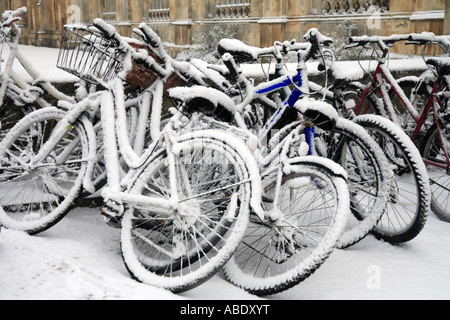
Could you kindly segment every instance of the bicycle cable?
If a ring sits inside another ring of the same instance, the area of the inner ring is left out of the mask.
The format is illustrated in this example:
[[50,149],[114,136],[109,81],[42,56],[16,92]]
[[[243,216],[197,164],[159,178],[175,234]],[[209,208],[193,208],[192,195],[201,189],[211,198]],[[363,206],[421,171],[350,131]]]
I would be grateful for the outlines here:
[[426,62],[426,49],[428,44],[432,43],[437,45],[442,48],[442,49],[445,53],[445,48],[441,45],[439,43],[429,42],[422,47],[422,52],[421,54],[422,58],[426,65],[429,70],[437,77],[438,77],[438,73],[437,69],[433,66],[427,63]]

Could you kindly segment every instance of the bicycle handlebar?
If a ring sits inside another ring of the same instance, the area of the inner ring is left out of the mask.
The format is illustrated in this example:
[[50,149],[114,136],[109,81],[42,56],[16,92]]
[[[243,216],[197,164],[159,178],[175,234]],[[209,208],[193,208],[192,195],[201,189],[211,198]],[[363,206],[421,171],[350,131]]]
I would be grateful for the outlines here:
[[450,35],[446,35],[438,36],[431,32],[423,32],[419,34],[417,33],[413,33],[409,35],[409,38],[407,44],[412,44],[425,45],[429,43],[433,43],[441,45],[445,48],[446,53],[450,52]]
[[373,44],[378,45],[383,52],[384,56],[386,55],[390,46],[397,42],[406,41],[406,44],[413,44],[424,45],[428,43],[434,43],[439,44],[445,47],[446,53],[450,52],[450,36],[437,36],[433,33],[429,32],[423,32],[420,34],[416,33],[406,34],[396,34],[389,36],[366,36],[350,37],[347,41],[351,44],[345,48],[348,48],[360,46],[364,47],[368,44]]
[[142,38],[152,50],[162,61],[166,61],[167,57],[167,53],[166,52],[161,44],[161,40],[159,36],[149,27],[145,23],[141,23],[137,29],[136,28],[132,31],[134,32]]
[[[94,26],[108,39],[113,40],[118,45],[118,49],[125,53],[129,51],[133,60],[151,70],[157,74],[161,78],[165,76],[167,72],[156,62],[154,58],[150,56],[147,52],[143,51],[136,52],[135,50],[131,50],[130,44],[125,41],[122,36],[118,33],[114,27],[110,25],[100,18],[96,18],[93,22]],[[143,36],[151,34],[147,29],[147,32],[142,32]]]
[[356,47],[360,46],[364,47],[368,44],[377,45],[381,49],[383,53],[383,57],[387,57],[386,56],[389,50],[389,47],[394,45],[394,43],[401,41],[405,41],[409,40],[409,35],[399,35],[395,34],[390,36],[367,36],[367,35],[355,37],[351,37],[347,40],[351,45],[347,46],[346,48]]
[[280,52],[286,53],[291,52],[297,52],[301,50],[305,50],[309,48],[309,44],[305,43],[299,43],[295,40],[280,42],[275,42],[274,46],[261,48],[248,45],[239,40],[235,39],[223,39],[219,41],[218,52],[222,55],[226,53],[230,53],[234,58],[237,63],[249,62],[257,60],[260,57],[270,55],[277,57]]
[[319,45],[328,46],[332,44],[333,40],[330,38],[321,34],[319,30],[316,28],[310,28],[304,36],[304,39],[308,41],[312,44],[315,45]]
[[99,18],[94,18],[93,23],[94,27],[99,31],[108,39],[113,41],[118,45],[118,49],[126,53],[129,49],[129,45],[124,41],[122,37],[116,30],[113,26],[107,23],[103,20]]
[[137,60],[137,62],[154,71],[161,79],[174,71],[183,79],[187,82],[191,80],[199,84],[204,84],[200,77],[198,77],[192,69],[192,65],[190,64],[174,60],[165,50],[162,44],[161,38],[145,23],[141,23],[138,27],[133,29],[133,32],[139,36],[145,43],[147,48],[155,55],[155,60],[148,54],[144,52],[143,56],[141,51],[136,53],[132,52],[132,57],[136,62],[136,57],[140,56],[144,60]]
[[227,69],[228,69],[226,73],[219,71],[223,76],[236,79],[240,71],[237,64],[240,63],[253,61],[262,56],[269,55],[274,55],[280,62],[282,58],[281,53],[297,52],[299,62],[305,62],[310,58],[320,52],[321,47],[331,45],[333,41],[332,39],[321,34],[317,28],[312,28],[304,35],[304,39],[309,42],[298,42],[295,40],[280,42],[275,42],[273,47],[260,48],[247,45],[241,41],[236,39],[222,39],[219,43],[218,50]]
[[27,9],[26,7],[22,7],[15,10],[6,10],[2,15],[2,19],[3,21],[1,26],[4,27],[8,27],[12,24],[16,22],[21,20],[21,16],[22,16],[27,13]]
[[297,52],[308,52],[304,60],[308,59],[310,54],[315,54],[317,49],[321,46],[329,46],[333,41],[332,39],[321,34],[316,28],[312,28],[304,35],[304,39],[310,43],[298,42],[295,40],[280,42],[275,42],[274,46],[262,48],[255,47],[247,45],[241,41],[236,39],[222,39],[219,43],[218,50],[219,54],[230,53],[237,63],[253,61],[260,57],[267,55],[272,55],[278,58],[280,53]]

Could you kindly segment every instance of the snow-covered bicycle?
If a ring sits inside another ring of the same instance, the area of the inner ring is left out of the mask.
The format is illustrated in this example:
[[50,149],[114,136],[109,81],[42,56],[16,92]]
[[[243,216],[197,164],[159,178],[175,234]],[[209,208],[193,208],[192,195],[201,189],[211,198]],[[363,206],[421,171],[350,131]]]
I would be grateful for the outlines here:
[[[419,76],[406,76],[396,80],[398,87],[391,86],[388,97],[392,104],[394,113],[388,117],[402,126],[407,134],[420,150],[430,178],[431,196],[431,211],[442,220],[450,223],[450,204],[448,194],[450,182],[449,176],[450,162],[449,130],[448,126],[449,114],[448,105],[450,93],[450,84],[449,80],[450,68],[450,35],[436,35],[432,33],[424,32],[420,34],[412,34],[404,35],[408,40],[405,44],[423,45],[422,57],[428,68]],[[429,53],[437,54],[432,58]],[[404,94],[403,96],[398,89],[399,87]]]
[[[197,85],[188,87],[178,87],[170,90],[169,95],[180,103],[187,114],[192,114],[191,110],[201,111],[201,118],[191,122],[199,135],[203,127],[216,130],[218,134],[231,132],[233,136],[246,140],[252,156],[245,158],[246,165],[253,174],[259,176],[261,186],[254,187],[256,182],[252,184],[250,203],[252,208],[250,219],[251,228],[246,233],[256,236],[265,233],[258,241],[252,242],[247,236],[239,244],[240,249],[231,260],[230,265],[235,261],[235,257],[239,254],[238,260],[253,264],[254,253],[263,249],[269,260],[262,261],[261,270],[270,267],[279,270],[263,280],[264,284],[257,290],[251,287],[245,287],[249,291],[262,295],[272,292],[284,290],[298,283],[319,267],[332,251],[342,232],[349,211],[345,173],[339,165],[328,160],[315,157],[297,157],[291,159],[286,155],[291,152],[291,146],[302,137],[301,129],[280,140],[271,153],[262,156],[261,146],[257,144],[257,139],[244,127],[234,125],[243,121],[233,101],[226,95],[212,88]],[[150,29],[144,25],[141,30],[147,43],[157,45],[154,49],[158,53],[160,41],[157,35]],[[313,109],[313,103],[304,108],[316,114],[321,112]],[[241,249],[247,247],[253,248],[245,253]],[[331,114],[330,123],[336,121]],[[257,275],[254,280],[261,282]]]
[[[272,149],[271,144],[277,143],[279,138],[296,130],[305,131],[308,144],[316,147],[310,149],[308,154],[320,155],[333,160],[343,166],[349,176],[348,183],[351,199],[351,208],[353,215],[349,220],[345,231],[338,242],[338,247],[344,248],[352,245],[364,238],[380,219],[386,205],[390,180],[386,165],[387,161],[375,141],[357,124],[340,117],[333,126],[326,127],[319,125],[314,128],[314,123],[298,119],[299,115],[294,105],[297,100],[309,95],[307,88],[309,82],[304,64],[311,56],[315,55],[329,38],[324,37],[316,30],[312,30],[306,34],[310,36],[311,43],[288,42],[276,43],[274,47],[266,48],[250,47],[234,39],[221,41],[221,52],[233,52],[233,61],[225,63],[225,66],[210,65],[198,60],[192,61],[215,85],[240,102],[245,99],[242,103],[244,121],[246,125],[259,132],[262,141],[268,140],[267,150]],[[275,57],[277,61],[272,80],[254,87],[252,81],[243,76],[242,72],[234,62],[252,61],[261,56]],[[300,69],[289,75],[286,69],[285,60],[289,58],[282,55],[300,51]],[[262,113],[274,109],[274,116],[266,120],[258,120],[258,110],[263,105]],[[293,84],[298,86],[292,90],[288,88]],[[323,103],[322,107],[326,109],[328,104]],[[282,100],[276,96],[283,94]],[[278,132],[275,136],[272,132]]]
[[[335,105],[344,113],[365,127],[383,149],[388,159],[393,178],[388,206],[392,214],[384,215],[382,219],[373,232],[376,236],[394,244],[405,242],[413,239],[423,230],[430,208],[431,194],[429,176],[418,149],[404,131],[397,121],[386,121],[389,115],[395,116],[393,105],[390,101],[388,92],[390,88],[406,100],[404,93],[397,83],[386,65],[388,56],[388,47],[396,42],[407,40],[409,35],[395,35],[386,37],[370,36],[354,37],[349,39],[350,47],[367,47],[380,48],[382,52],[377,61],[377,66],[367,85],[359,82],[363,76],[363,72],[355,73],[345,72],[335,64],[328,71],[333,74],[333,90],[336,95]],[[378,115],[378,119],[373,117],[373,114]],[[386,117],[386,120],[379,117]]]
[[[264,132],[260,135],[261,153],[257,158],[260,166],[269,165],[273,156],[278,156],[285,146],[286,140],[291,140],[288,146],[298,145],[291,154],[284,152],[282,156],[298,156],[299,135],[312,135],[312,128],[316,125],[316,130],[333,131],[337,140],[342,142],[339,149],[341,155],[346,154],[345,150],[354,150],[354,158],[359,154],[356,164],[361,168],[365,166],[370,170],[358,172],[365,178],[366,186],[362,184],[351,193],[356,204],[357,192],[370,194],[369,186],[374,190],[372,200],[377,206],[369,218],[337,241],[339,245],[353,243],[365,236],[374,226],[383,212],[389,188],[389,180],[384,164],[381,150],[362,128],[344,119],[338,119],[335,110],[326,103],[304,99],[296,102],[303,93],[300,89],[292,94],[267,123]],[[236,253],[225,268],[227,276],[231,281],[254,293],[265,294],[272,293],[286,289],[302,280],[315,270],[315,266],[305,257],[294,255],[280,259],[274,258],[279,252],[279,244],[274,240],[278,230],[276,225],[260,222],[254,219],[250,223],[248,231]],[[221,48],[226,66],[212,66],[198,60],[192,62],[219,88],[233,96],[233,90],[239,87],[242,91],[234,91],[243,101],[237,105],[241,118],[235,121],[236,125],[246,129],[249,122],[244,120],[251,102],[257,101],[266,106],[278,106],[268,98],[268,94],[297,82],[305,86],[307,79],[302,67],[294,75],[284,76],[254,87],[252,83],[243,76],[235,61],[243,62],[247,60],[254,60],[258,54],[274,54],[274,48],[260,49],[246,46],[238,41],[226,40],[226,48]],[[302,49],[300,63],[304,62],[314,50],[311,46],[295,45],[291,43],[292,50],[298,51]],[[296,115],[292,121],[284,123],[280,115],[290,113],[286,110],[294,110]],[[296,277],[281,285],[278,281],[288,273],[293,273]],[[301,121],[296,121],[298,110],[302,110],[307,116]],[[269,129],[275,128],[274,124],[280,124],[278,134],[268,137],[273,132]],[[229,81],[230,79],[240,85],[234,87]],[[302,150],[304,156],[308,153],[308,148]],[[207,101],[211,95],[206,95],[202,98]],[[231,121],[233,117],[222,117]],[[297,273],[302,267],[305,271]],[[360,207],[365,200],[359,201]],[[188,87],[185,92],[192,92]],[[308,157],[302,157],[306,162]],[[267,191],[274,191],[268,187]],[[269,200],[266,206],[271,205]],[[336,137],[340,133],[340,139]],[[264,143],[267,137],[268,143]],[[341,123],[336,127],[332,126]]]
[[[97,133],[94,127],[97,117],[101,117],[104,156],[108,185],[103,191],[104,200],[119,207],[128,202],[132,208],[145,207],[165,216],[158,219],[146,218],[144,214],[125,214],[122,222],[121,251],[128,270],[138,280],[175,291],[184,289],[213,274],[232,254],[244,231],[248,221],[249,187],[252,178],[234,148],[227,147],[227,135],[218,136],[209,131],[202,132],[201,136],[174,134],[173,128],[176,118],[167,124],[166,129],[147,151],[141,154],[134,151],[128,139],[129,129],[127,125],[125,103],[121,72],[127,72],[124,66],[118,75],[105,83],[103,76],[108,68],[97,68],[101,73],[87,72],[86,77],[96,78],[110,89],[90,94],[87,98],[73,104],[65,111],[55,107],[49,107],[32,112],[14,126],[0,144],[1,174],[0,188],[1,192],[0,223],[5,227],[25,231],[33,234],[47,229],[62,219],[74,203],[82,188],[95,191],[91,178],[94,166],[98,158]],[[100,50],[104,59],[97,67],[116,62],[106,61],[119,53],[124,54],[125,63],[132,53],[128,46],[112,28],[100,20],[95,20],[95,27],[67,28],[68,32],[86,31],[80,42],[71,44],[70,49],[77,50],[83,45],[83,52],[96,52],[95,47]],[[141,180],[130,179],[145,169],[145,174],[153,170],[155,196],[139,196],[125,188],[126,181],[130,181],[135,188],[142,185]],[[150,89],[153,93],[153,103],[158,104],[157,94],[161,97],[165,79],[158,79]],[[119,161],[119,151],[128,168],[128,178],[120,178],[125,167]],[[143,243],[162,254],[164,258],[157,256],[142,248]],[[199,173],[211,172],[207,183]],[[167,190],[157,183],[158,178],[161,182],[169,181]],[[105,50],[110,43],[114,41],[114,50]],[[145,57],[136,53],[135,58]],[[113,55],[103,54],[108,51]]]
[[[43,80],[39,71],[20,51],[18,45],[21,34],[21,30],[19,24],[23,15],[27,13],[27,7],[22,7],[16,10],[7,10],[3,12],[0,27],[0,59],[3,61],[0,64],[0,139],[2,139],[8,130],[21,118],[26,114],[38,107],[48,107],[55,103],[43,97],[44,92],[49,94],[55,101],[60,100],[64,100],[74,102],[75,98],[60,91],[52,85],[49,81]],[[34,80],[31,84],[22,76],[14,70],[13,65],[15,61],[19,62]],[[5,52],[5,57],[1,56]],[[6,46],[8,50],[4,50]]]

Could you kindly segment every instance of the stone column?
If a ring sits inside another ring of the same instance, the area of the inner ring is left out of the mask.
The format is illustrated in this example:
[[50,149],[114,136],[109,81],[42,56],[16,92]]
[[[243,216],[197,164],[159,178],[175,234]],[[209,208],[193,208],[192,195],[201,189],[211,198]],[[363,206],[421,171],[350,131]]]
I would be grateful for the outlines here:
[[0,0],[0,13],[3,13],[3,11],[8,10],[12,9],[11,8],[10,5],[11,1],[9,0]]
[[283,40],[284,36],[284,33],[287,21],[286,14],[286,0],[264,0],[262,10],[262,18],[257,22],[260,26],[260,46],[265,47],[272,46],[275,40]]
[[446,0],[445,3],[445,12],[444,25],[444,29],[443,33],[447,35],[450,35],[450,0]]
[[52,40],[55,28],[55,21],[54,0],[41,0],[34,3],[36,6],[36,13],[35,17],[37,18],[36,31],[35,37],[37,46],[46,46],[51,47],[54,45]]
[[[192,23],[191,18],[191,8],[192,4],[191,0],[176,0],[171,2],[170,11],[170,18],[174,26],[175,40],[175,45],[183,45],[190,44]],[[174,4],[174,6],[171,5]]]

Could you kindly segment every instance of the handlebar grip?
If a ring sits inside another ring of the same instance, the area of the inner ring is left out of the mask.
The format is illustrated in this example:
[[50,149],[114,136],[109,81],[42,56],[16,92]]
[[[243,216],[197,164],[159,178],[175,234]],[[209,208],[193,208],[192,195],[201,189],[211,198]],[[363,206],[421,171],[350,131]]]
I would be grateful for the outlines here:
[[141,31],[145,38],[144,39],[148,44],[155,48],[157,48],[160,46],[161,40],[159,36],[149,27],[144,23],[141,23],[138,28]]
[[109,39],[115,39],[117,33],[115,28],[107,23],[103,20],[99,18],[95,18],[93,21],[94,26],[101,32]]
[[430,32],[424,32],[420,33],[413,33],[409,35],[408,40],[408,44],[425,45],[431,43],[439,44],[440,45],[444,47],[446,52],[450,51],[450,36],[446,35],[440,36],[436,36],[434,33]]
[[17,10],[13,11],[13,15],[16,16],[22,16],[27,13],[27,7],[23,6],[25,7],[18,8]]
[[363,40],[362,38],[364,37],[349,37],[347,42],[355,46],[365,46],[369,41],[365,39]]
[[118,44],[118,49],[122,51],[122,52],[126,52],[128,50],[129,46],[122,38],[121,36],[112,25],[109,24],[100,18],[95,18],[93,21],[94,26],[108,39],[113,41]]
[[236,64],[233,57],[230,53],[225,53],[222,57],[222,59],[225,65],[229,71],[229,76],[235,79],[237,78],[240,72],[239,73],[239,69]]

